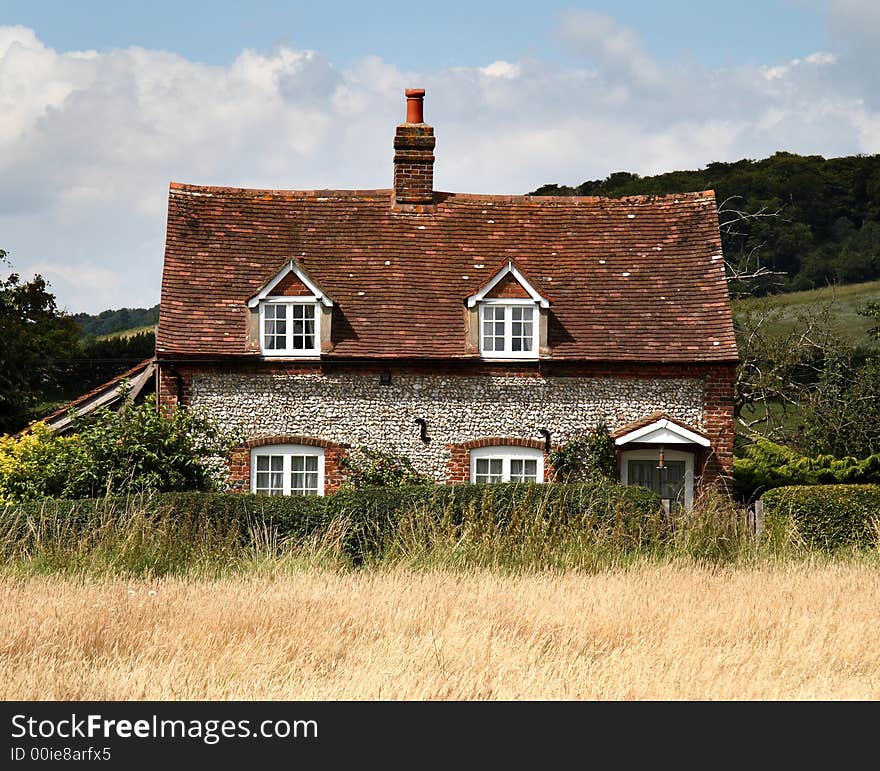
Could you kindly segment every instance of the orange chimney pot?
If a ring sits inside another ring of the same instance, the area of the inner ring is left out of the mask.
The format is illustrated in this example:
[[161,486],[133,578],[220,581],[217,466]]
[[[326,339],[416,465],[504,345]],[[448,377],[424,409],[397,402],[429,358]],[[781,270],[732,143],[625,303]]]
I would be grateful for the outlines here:
[[411,124],[419,124],[424,123],[423,101],[425,94],[425,89],[406,89],[405,93],[407,100],[407,108],[406,123]]

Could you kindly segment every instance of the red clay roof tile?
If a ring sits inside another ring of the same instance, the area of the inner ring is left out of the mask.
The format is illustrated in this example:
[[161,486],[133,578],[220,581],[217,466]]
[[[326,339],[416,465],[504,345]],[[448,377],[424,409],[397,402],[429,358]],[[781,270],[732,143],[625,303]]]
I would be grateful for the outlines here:
[[259,291],[267,279],[293,257],[333,298],[333,351],[324,358],[475,358],[467,349],[463,299],[478,291],[505,260],[514,258],[538,291],[553,298],[547,330],[553,360],[688,362],[736,360],[737,354],[723,264],[714,193],[710,191],[667,196],[630,198],[495,196],[437,193],[434,213],[393,212],[391,190],[272,191],[171,184],[157,351],[163,357],[198,355],[254,356],[246,347],[248,311],[244,304]]

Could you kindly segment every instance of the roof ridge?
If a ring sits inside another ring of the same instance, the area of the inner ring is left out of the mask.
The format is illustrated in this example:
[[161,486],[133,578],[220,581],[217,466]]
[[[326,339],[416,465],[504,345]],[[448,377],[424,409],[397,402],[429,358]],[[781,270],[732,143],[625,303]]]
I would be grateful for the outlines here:
[[[715,199],[715,190],[708,190],[661,194],[646,194],[614,197],[608,196],[584,196],[509,194],[490,194],[434,191],[442,203],[450,198],[465,201],[477,201],[537,203],[634,203],[688,199]],[[394,191],[390,188],[364,189],[279,189],[200,185],[170,181],[169,189],[178,193],[285,197],[286,198],[371,198],[390,197]]]
[[645,202],[660,200],[687,198],[714,198],[714,190],[705,190],[681,193],[657,194],[648,194],[625,196],[583,196],[549,195],[540,196],[527,194],[521,195],[483,194],[461,193],[441,193],[439,194],[466,200],[484,200],[489,199],[507,202],[566,202]]
[[189,193],[264,195],[292,197],[337,197],[390,196],[393,192],[390,188],[382,189],[279,189],[200,185],[170,181],[169,186],[170,191]]

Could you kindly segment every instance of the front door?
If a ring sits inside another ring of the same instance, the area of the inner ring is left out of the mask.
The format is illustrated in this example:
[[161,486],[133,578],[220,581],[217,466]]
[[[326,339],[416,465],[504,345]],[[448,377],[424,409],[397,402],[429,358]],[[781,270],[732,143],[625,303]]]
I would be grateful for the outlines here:
[[663,468],[656,467],[658,462],[655,458],[650,460],[629,460],[627,471],[627,484],[645,487],[656,493],[661,499],[669,500],[672,505],[684,505],[685,467],[685,461],[666,461]]

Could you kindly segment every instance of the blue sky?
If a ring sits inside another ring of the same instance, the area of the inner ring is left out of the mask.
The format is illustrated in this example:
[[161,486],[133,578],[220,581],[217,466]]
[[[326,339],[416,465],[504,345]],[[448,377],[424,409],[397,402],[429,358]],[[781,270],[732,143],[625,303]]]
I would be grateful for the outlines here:
[[33,27],[46,44],[63,52],[93,48],[101,50],[134,46],[173,51],[200,62],[223,65],[232,61],[243,48],[267,49],[278,45],[319,50],[342,67],[373,53],[404,69],[423,67],[480,66],[499,59],[516,59],[533,55],[564,60],[572,57],[553,40],[554,17],[560,12],[579,8],[611,15],[624,25],[640,30],[649,51],[663,60],[695,59],[711,66],[782,61],[828,47],[824,2],[820,0],[746,0],[732,4],[676,0],[624,0],[593,2],[524,2],[500,1],[415,3],[411,2],[285,2],[278,0],[191,2],[156,0],[146,3],[100,0],[0,0],[0,22]]
[[426,87],[426,118],[437,130],[435,189],[487,193],[525,193],[547,182],[575,184],[623,170],[646,174],[769,155],[779,150],[827,156],[880,153],[880,0],[753,0],[727,4],[699,2],[560,2],[385,3],[192,1],[0,0],[0,244],[23,275],[39,272],[49,280],[61,306],[73,312],[153,304],[159,300],[169,181],[262,188],[382,188],[390,186],[393,130],[404,114],[404,87]]

